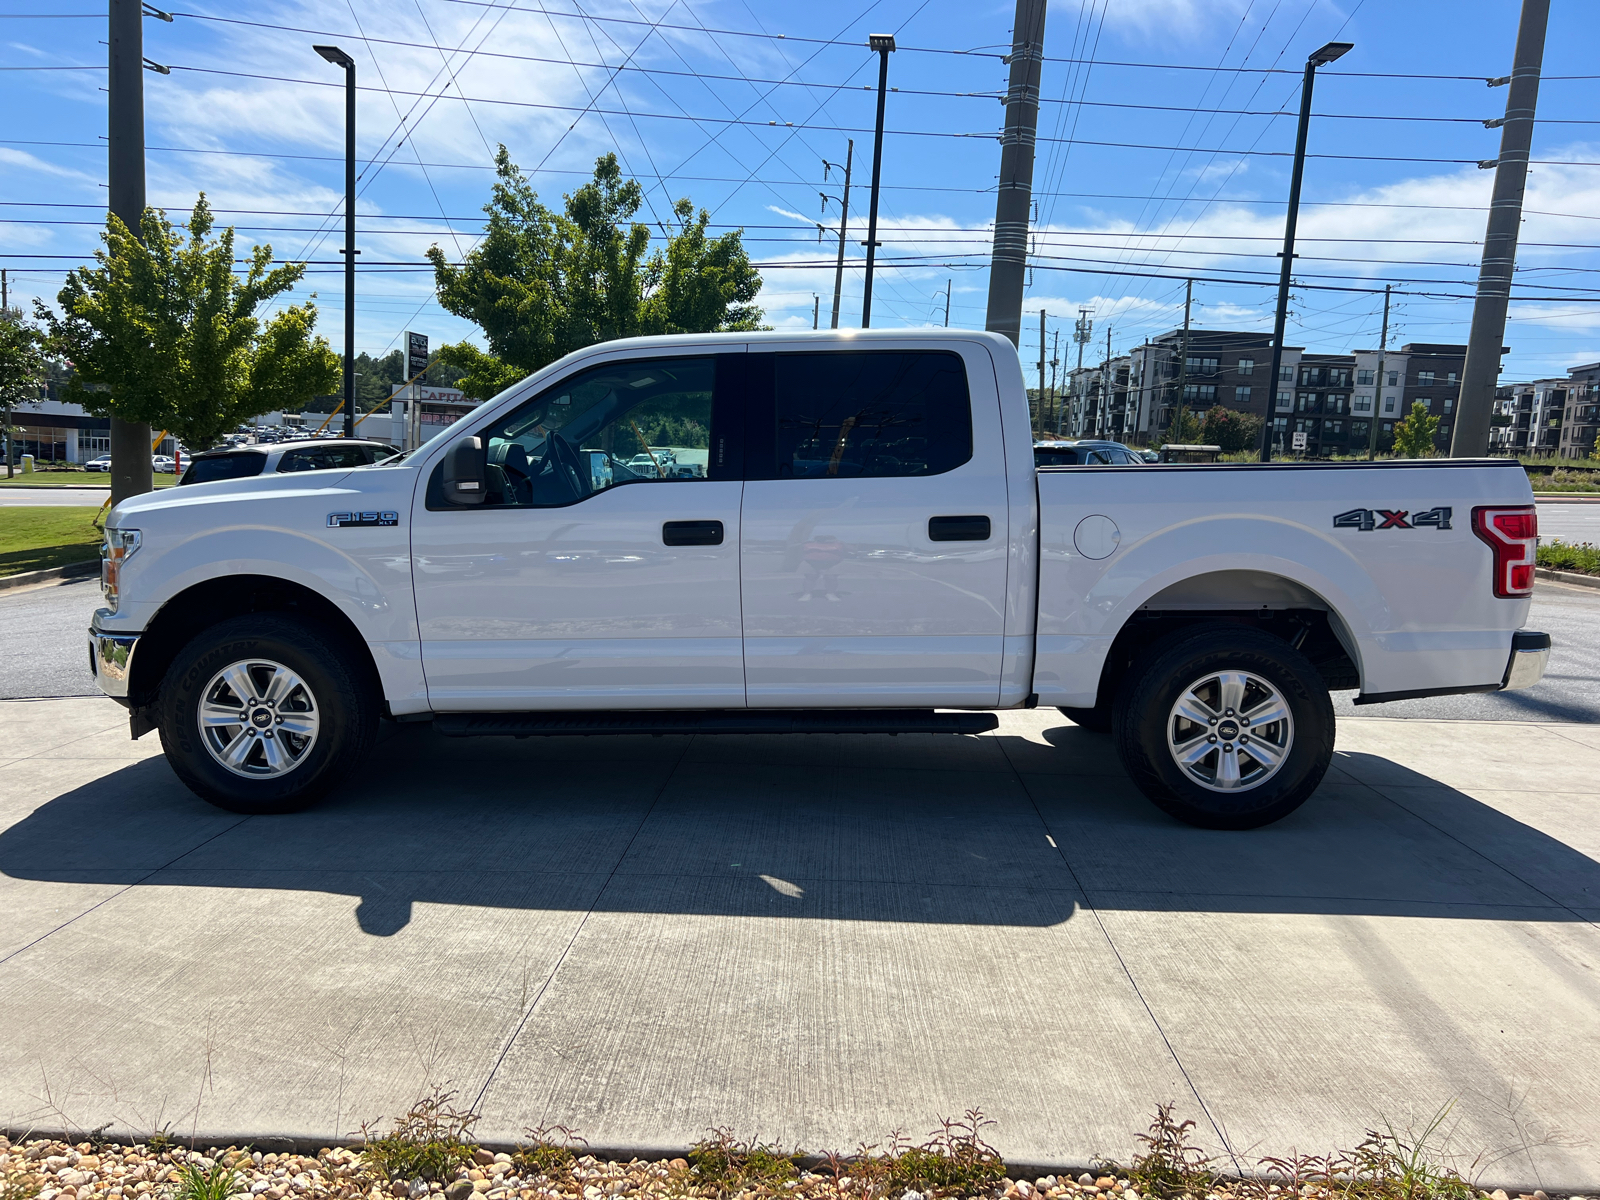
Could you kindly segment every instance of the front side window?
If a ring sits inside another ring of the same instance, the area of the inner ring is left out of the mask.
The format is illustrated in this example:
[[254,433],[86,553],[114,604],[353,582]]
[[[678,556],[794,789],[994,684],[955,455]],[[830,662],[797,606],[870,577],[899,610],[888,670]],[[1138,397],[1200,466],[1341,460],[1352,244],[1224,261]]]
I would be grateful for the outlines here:
[[[753,407],[748,419],[747,470],[751,478],[875,478],[937,475],[955,469],[973,457],[971,402],[962,357],[950,352],[894,351],[789,352],[765,357],[771,365],[772,408]],[[752,380],[764,373],[765,364],[751,363]]]
[[709,356],[610,362],[568,377],[521,405],[480,433],[487,453],[486,507],[558,507],[573,504],[611,488],[638,483],[684,483],[707,479],[716,360]]

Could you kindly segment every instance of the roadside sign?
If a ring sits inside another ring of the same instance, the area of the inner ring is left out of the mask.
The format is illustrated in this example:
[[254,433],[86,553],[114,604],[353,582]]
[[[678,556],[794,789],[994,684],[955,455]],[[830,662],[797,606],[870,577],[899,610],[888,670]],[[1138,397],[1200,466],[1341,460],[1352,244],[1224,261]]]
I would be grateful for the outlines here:
[[411,332],[407,332],[407,379],[415,378],[426,369],[428,362],[429,339],[427,335]]
[[1295,451],[1302,451],[1307,448],[1308,434],[1304,431],[1295,431],[1292,436],[1292,449]]

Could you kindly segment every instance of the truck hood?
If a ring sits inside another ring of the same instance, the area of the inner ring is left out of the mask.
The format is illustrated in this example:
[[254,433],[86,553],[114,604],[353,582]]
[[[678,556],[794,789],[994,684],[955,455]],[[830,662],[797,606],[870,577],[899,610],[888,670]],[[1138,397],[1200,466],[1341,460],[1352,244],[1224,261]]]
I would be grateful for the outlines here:
[[[125,499],[113,509],[106,522],[111,527],[136,526],[148,517],[167,512],[181,512],[198,506],[231,505],[264,506],[277,501],[320,494],[348,497],[362,492],[360,480],[373,467],[360,467],[344,470],[328,470],[266,475],[249,478],[176,486]],[[392,472],[408,469],[404,465],[381,470]]]

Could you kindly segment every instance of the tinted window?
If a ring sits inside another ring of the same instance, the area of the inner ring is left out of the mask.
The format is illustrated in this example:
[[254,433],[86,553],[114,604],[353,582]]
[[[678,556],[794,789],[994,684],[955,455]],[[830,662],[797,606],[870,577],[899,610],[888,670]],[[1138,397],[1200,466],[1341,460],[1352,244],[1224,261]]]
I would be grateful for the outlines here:
[[254,452],[212,456],[191,459],[180,481],[182,485],[258,476],[262,472],[266,460],[263,454]]
[[1036,466],[1055,466],[1076,465],[1080,462],[1080,457],[1077,451],[1069,449],[1059,449],[1053,448],[1048,450],[1040,449],[1035,450]]
[[[851,351],[773,355],[774,427],[769,435],[759,420],[751,419],[751,465],[753,477],[799,478],[924,476],[951,471],[972,457],[971,407],[962,358],[950,352]],[[772,458],[760,443],[771,436]]]
[[[478,435],[484,439],[488,461],[488,506],[554,507],[572,504],[609,488],[637,483],[687,483],[708,479],[716,358],[675,358],[613,362],[570,376],[523,404]],[[430,506],[436,500],[430,483]]]
[[372,447],[332,444],[286,452],[280,460],[276,470],[280,473],[327,469],[348,468],[367,465],[374,459]]

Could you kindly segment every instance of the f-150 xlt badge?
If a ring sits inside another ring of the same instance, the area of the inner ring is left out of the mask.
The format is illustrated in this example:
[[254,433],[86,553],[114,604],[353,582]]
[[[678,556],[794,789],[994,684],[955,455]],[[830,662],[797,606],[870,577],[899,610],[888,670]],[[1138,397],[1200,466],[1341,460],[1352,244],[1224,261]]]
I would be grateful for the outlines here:
[[1336,515],[1333,519],[1333,527],[1337,529],[1358,529],[1364,531],[1429,527],[1445,530],[1451,529],[1452,507],[1436,507],[1430,510],[1413,513],[1407,510],[1392,510],[1357,508]]
[[395,511],[368,511],[357,512],[329,513],[327,519],[327,526],[332,527],[376,527],[397,526],[399,514]]

